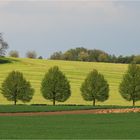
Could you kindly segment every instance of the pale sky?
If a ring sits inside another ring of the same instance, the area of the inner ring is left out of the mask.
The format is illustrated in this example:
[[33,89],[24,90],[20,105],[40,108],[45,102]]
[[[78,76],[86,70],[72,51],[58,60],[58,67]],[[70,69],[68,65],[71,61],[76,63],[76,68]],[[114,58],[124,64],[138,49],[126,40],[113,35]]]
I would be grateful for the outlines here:
[[28,50],[35,50],[38,54],[46,58],[50,56],[53,52],[58,51],[64,51],[71,48],[84,47],[90,49],[100,49],[112,54],[123,55],[140,54],[140,1],[114,0],[76,0],[37,0],[0,0],[0,32],[3,32],[5,40],[8,42],[10,49],[8,50],[18,50],[23,57]]

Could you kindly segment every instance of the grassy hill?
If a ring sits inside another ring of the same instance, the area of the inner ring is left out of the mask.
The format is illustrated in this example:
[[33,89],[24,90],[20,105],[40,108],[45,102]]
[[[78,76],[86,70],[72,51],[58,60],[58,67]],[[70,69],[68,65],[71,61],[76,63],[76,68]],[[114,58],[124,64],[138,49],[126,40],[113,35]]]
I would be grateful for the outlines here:
[[[51,104],[51,102],[45,100],[41,95],[40,91],[40,87],[41,81],[45,73],[46,72],[47,72],[49,68],[55,65],[59,66],[61,70],[65,73],[68,78],[70,82],[72,91],[72,95],[70,99],[63,104],[80,104],[89,105],[93,103],[91,102],[87,102],[83,100],[80,94],[80,86],[83,81],[88,73],[93,69],[97,69],[99,72],[103,73],[105,77],[108,81],[110,85],[110,96],[109,100],[103,103],[97,103],[98,105],[102,104],[103,105],[131,105],[131,103],[130,102],[126,102],[120,95],[118,91],[118,87],[120,82],[122,78],[123,73],[127,70],[127,65],[123,64],[117,64],[103,63],[83,62],[62,61],[44,60],[23,59],[14,59],[17,60],[12,62],[14,63],[5,64],[1,64],[0,67],[0,85],[5,78],[8,74],[10,72],[13,70],[17,70],[21,72],[23,72],[24,76],[30,81],[32,85],[35,89],[35,95],[33,99],[30,103],[33,104]],[[0,104],[10,104],[13,103],[8,101],[0,95]],[[136,105],[140,105],[140,102],[137,102]]]

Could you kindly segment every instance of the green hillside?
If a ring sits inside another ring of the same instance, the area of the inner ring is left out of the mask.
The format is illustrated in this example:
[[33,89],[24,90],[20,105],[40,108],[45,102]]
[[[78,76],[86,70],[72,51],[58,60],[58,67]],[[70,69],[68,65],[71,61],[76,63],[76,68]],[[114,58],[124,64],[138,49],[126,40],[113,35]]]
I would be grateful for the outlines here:
[[[100,72],[104,74],[105,77],[108,81],[110,85],[110,96],[109,100],[103,103],[97,103],[99,106],[100,104],[107,105],[131,105],[131,103],[127,102],[123,99],[121,97],[118,91],[118,86],[122,78],[122,74],[127,70],[127,65],[123,64],[119,64],[101,63],[85,62],[63,61],[43,60],[23,59],[15,59],[18,60],[12,63],[6,64],[1,64],[0,67],[0,85],[4,79],[8,74],[9,72],[13,70],[17,70],[23,72],[25,77],[30,81],[32,85],[35,89],[35,95],[33,99],[30,103],[33,104],[50,104],[50,102],[45,100],[41,95],[40,91],[40,87],[41,81],[45,73],[51,67],[55,65],[59,66],[61,70],[65,73],[68,78],[70,82],[72,91],[72,95],[70,99],[66,102],[63,104],[80,104],[89,105],[93,103],[91,102],[87,102],[83,100],[80,94],[80,86],[86,76],[92,69],[96,69]],[[0,95],[0,104],[10,104],[13,102],[10,102],[5,99]],[[137,101],[136,105],[140,105]]]

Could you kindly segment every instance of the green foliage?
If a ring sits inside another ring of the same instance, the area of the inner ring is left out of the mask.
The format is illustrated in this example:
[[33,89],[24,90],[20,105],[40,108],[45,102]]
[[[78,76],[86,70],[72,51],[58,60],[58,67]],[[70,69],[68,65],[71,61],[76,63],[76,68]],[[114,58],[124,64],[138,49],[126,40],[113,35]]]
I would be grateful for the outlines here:
[[[55,106],[51,105],[42,104],[42,105],[37,104],[27,105],[21,105],[19,104],[15,106],[13,105],[0,105],[0,113],[12,113],[27,112],[53,112],[64,111],[79,110],[86,110],[101,109],[123,109],[134,108],[130,106],[114,106],[108,105],[106,106],[102,105],[100,106],[96,105],[98,106],[86,105],[60,105],[60,104]],[[137,106],[137,108],[140,108],[140,106]]]
[[89,73],[87,77],[81,87],[81,94],[84,100],[89,101],[93,101],[93,105],[95,105],[95,102],[98,101],[103,102],[109,98],[109,86],[106,80],[105,80],[103,75],[99,73],[98,72],[97,70],[93,70],[93,71]]
[[135,63],[140,64],[140,55],[138,55],[134,57],[134,62],[137,62]]
[[34,91],[33,87],[32,89],[30,83],[31,82],[26,81],[26,79],[24,78],[22,73],[16,71],[12,71],[4,81],[2,84],[2,86],[1,90],[4,97],[8,99],[7,100],[11,101],[15,101],[14,102],[16,106],[17,101],[19,100],[23,102],[28,102],[32,99]]
[[[87,49],[86,49],[82,47],[80,48],[71,49],[67,51],[63,54],[64,56],[63,55],[64,60],[69,60],[76,61],[80,60],[81,62],[81,55],[79,54],[83,53],[87,54]],[[84,61],[84,60],[83,59],[83,61]]]
[[125,74],[121,83],[119,89],[120,92],[122,97],[128,101],[133,101],[133,106],[135,106],[135,102],[140,100],[140,67],[133,63],[134,64],[131,64],[129,65],[127,73]]
[[66,101],[71,95],[70,86],[69,82],[65,76],[59,69],[57,66],[53,66],[55,67],[50,68],[48,72],[45,76],[43,80],[42,81],[41,91],[43,95],[44,98],[49,100],[53,101],[53,105],[55,105],[55,101],[62,102]]
[[59,52],[55,52],[51,55],[50,59],[57,60],[57,59],[60,60],[62,59],[62,52],[61,51]]
[[108,55],[105,53],[101,53],[98,57],[99,62],[107,62],[108,60]]
[[[97,62],[106,62],[106,60],[105,59],[107,59],[108,59],[109,55],[105,52],[101,50],[93,49],[95,50],[88,50],[89,57],[89,61],[92,62],[92,61]],[[103,58],[102,60],[103,55],[107,58],[104,59]]]
[[[118,63],[129,63],[133,62],[135,56],[134,55],[130,56],[121,56],[123,55],[118,56],[118,57],[114,55],[110,55],[107,53],[101,50],[95,49],[91,50],[85,49],[87,48],[79,47],[81,48],[70,49],[63,53],[61,52],[56,52],[51,55],[50,59],[57,60],[63,60],[78,61],[95,62],[101,62]],[[139,64],[139,61],[138,62]]]
[[80,61],[88,61],[89,57],[88,53],[83,51],[82,53],[81,51],[78,57]]

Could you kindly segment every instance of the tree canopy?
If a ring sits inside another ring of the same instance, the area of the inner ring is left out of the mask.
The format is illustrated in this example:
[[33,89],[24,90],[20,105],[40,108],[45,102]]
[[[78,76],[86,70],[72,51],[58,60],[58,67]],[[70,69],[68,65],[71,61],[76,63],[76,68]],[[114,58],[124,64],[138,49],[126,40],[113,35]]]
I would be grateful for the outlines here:
[[109,86],[106,80],[105,80],[103,75],[99,73],[98,72],[98,71],[94,69],[93,71],[88,74],[85,80],[81,86],[81,94],[84,100],[89,101],[93,101],[93,105],[95,106],[96,101],[104,102],[105,101],[109,98]]
[[[96,49],[89,50],[83,47],[77,47],[79,48],[71,49],[70,49],[63,53],[64,52],[57,52],[53,53],[50,57],[50,59],[57,60],[63,60],[78,61],[95,62],[101,62],[118,63],[130,63],[134,61],[134,57],[135,57],[134,55],[128,56],[124,56],[120,55],[120,56],[111,55],[107,53],[104,51]],[[137,61],[137,63],[140,63],[140,61]]]
[[23,77],[23,74],[17,71],[12,71],[4,81],[2,84],[2,86],[1,90],[3,95],[6,99],[10,101],[14,101],[15,106],[18,101],[19,100],[23,102],[29,102],[32,98],[34,93],[34,89],[31,86],[29,81],[25,81],[27,80]]
[[135,106],[135,102],[140,100],[140,67],[138,66],[134,63],[133,63],[129,65],[128,70],[126,73],[125,75],[124,73],[123,79],[120,85],[119,90],[121,95],[124,99],[128,101],[132,101],[133,102],[133,106]]
[[57,66],[53,66],[55,67],[50,68],[48,72],[46,74],[42,81],[41,87],[41,91],[44,98],[49,100],[52,101],[54,106],[56,101],[61,102],[63,102],[67,100],[71,95],[70,85],[69,82],[66,77],[59,69]]

